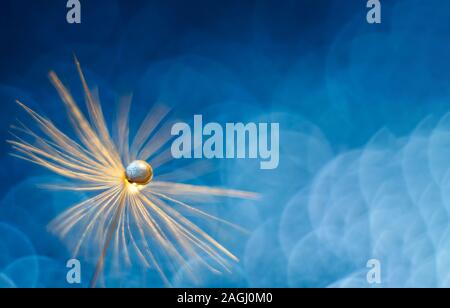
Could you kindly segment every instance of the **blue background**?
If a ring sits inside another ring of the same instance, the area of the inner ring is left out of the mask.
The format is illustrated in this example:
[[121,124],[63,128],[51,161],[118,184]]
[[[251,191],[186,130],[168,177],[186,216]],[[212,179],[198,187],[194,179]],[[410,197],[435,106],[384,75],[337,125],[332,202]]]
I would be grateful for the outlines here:
[[[382,1],[382,25],[367,25],[365,1],[319,0],[169,1],[82,1],[82,25],[66,24],[66,1],[30,1],[16,0],[0,2],[0,140],[9,139],[9,126],[17,118],[28,119],[13,101],[18,99],[50,118],[65,131],[70,126],[62,114],[62,105],[46,76],[52,68],[79,98],[82,94],[72,59],[75,53],[85,69],[89,83],[98,86],[107,117],[112,118],[118,97],[133,92],[132,130],[153,103],[161,101],[174,108],[176,116],[189,122],[194,114],[203,114],[205,121],[280,122],[280,168],[262,172],[257,161],[214,161],[216,172],[196,181],[211,185],[224,186],[263,192],[263,199],[257,203],[229,200],[214,212],[251,230],[246,236],[215,225],[210,231],[241,259],[231,273],[219,276],[200,270],[202,279],[198,284],[188,280],[182,268],[171,279],[173,286],[285,287],[368,286],[366,262],[373,257],[381,261],[382,286],[450,286],[449,220],[450,200],[450,117],[446,115],[450,100],[450,22],[450,2],[443,0],[424,1],[414,0]],[[39,287],[58,286],[67,287],[65,262],[70,256],[62,244],[45,230],[47,223],[65,208],[87,196],[50,192],[37,188],[35,184],[58,180],[49,172],[9,156],[10,148],[5,142],[0,142],[0,287],[12,286]],[[106,286],[162,286],[152,271],[143,279],[138,268],[125,269],[121,279],[105,278]],[[87,285],[92,266],[83,266],[83,286]]]

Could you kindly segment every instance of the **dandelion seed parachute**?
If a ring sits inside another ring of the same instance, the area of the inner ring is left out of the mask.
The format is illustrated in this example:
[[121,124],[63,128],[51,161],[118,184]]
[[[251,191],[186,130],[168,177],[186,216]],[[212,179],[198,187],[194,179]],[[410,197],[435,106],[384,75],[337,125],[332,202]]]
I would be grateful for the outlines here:
[[12,155],[46,168],[55,173],[73,181],[73,185],[48,185],[54,189],[91,192],[94,196],[66,210],[50,223],[49,229],[67,243],[75,258],[83,251],[86,255],[92,252],[91,246],[97,257],[96,269],[91,281],[91,286],[95,286],[103,270],[106,256],[109,252],[117,266],[138,261],[142,266],[156,269],[166,284],[170,284],[163,268],[159,263],[163,255],[174,265],[184,265],[191,258],[199,258],[203,265],[215,272],[230,271],[230,261],[237,261],[236,257],[207,233],[184,216],[181,210],[192,215],[239,227],[198,209],[182,201],[185,196],[203,198],[213,197],[258,198],[257,194],[248,192],[177,183],[153,179],[153,166],[160,166],[170,159],[168,151],[159,151],[169,140],[163,129],[156,130],[166,118],[168,110],[161,106],[153,107],[130,143],[128,127],[130,100],[124,100],[120,107],[119,116],[115,124],[116,138],[112,139],[99,101],[89,88],[78,61],[74,59],[83,86],[89,119],[85,116],[70,93],[53,71],[48,75],[66,107],[68,116],[79,141],[72,139],[51,122],[22,103],[17,102],[29,115],[40,132],[36,132],[20,122],[18,126],[13,126],[13,140],[8,140],[13,150]]

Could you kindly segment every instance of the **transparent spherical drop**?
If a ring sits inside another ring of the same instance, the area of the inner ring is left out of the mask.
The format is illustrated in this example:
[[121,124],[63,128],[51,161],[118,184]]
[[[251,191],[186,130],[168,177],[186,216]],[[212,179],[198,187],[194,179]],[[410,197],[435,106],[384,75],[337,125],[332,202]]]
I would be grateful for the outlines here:
[[149,183],[152,180],[153,176],[153,170],[151,166],[147,162],[140,160],[136,160],[132,162],[127,166],[125,173],[127,179],[130,183],[134,183],[142,185]]

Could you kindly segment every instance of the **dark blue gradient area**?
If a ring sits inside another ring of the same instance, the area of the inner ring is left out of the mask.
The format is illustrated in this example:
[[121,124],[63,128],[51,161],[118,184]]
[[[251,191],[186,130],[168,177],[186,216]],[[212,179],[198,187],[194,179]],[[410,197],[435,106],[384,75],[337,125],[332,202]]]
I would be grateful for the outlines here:
[[[90,194],[49,191],[39,188],[39,184],[62,181],[50,172],[10,156],[8,127],[18,119],[30,121],[14,101],[18,99],[55,122],[62,130],[72,134],[63,106],[46,75],[53,69],[81,102],[83,96],[72,57],[75,53],[82,64],[90,85],[98,87],[107,119],[111,123],[119,97],[133,93],[131,130],[135,131],[144,115],[156,101],[169,105],[177,118],[192,122],[193,114],[202,114],[205,122],[280,122],[280,164],[276,170],[260,170],[258,160],[214,160],[214,171],[193,182],[255,191],[264,194],[259,202],[227,200],[219,206],[201,206],[212,213],[248,229],[250,234],[242,234],[222,225],[209,224],[208,231],[239,258],[231,273],[215,274],[204,269],[198,260],[188,260],[192,268],[198,268],[198,281],[190,280],[183,266],[168,278],[175,287],[450,287],[450,114],[450,2],[446,0],[410,0],[382,1],[382,25],[369,25],[366,21],[366,1],[334,0],[156,1],[82,0],[82,25],[69,25],[66,21],[66,1],[43,1],[3,0],[0,7],[0,287],[87,287],[94,267],[82,258],[82,285],[71,285],[66,282],[66,262],[71,256],[63,244],[46,230],[46,226],[56,215]],[[102,285],[126,287],[160,287],[164,285],[155,271],[132,266],[102,277]],[[381,285],[367,283],[367,262],[375,258],[381,263]]]

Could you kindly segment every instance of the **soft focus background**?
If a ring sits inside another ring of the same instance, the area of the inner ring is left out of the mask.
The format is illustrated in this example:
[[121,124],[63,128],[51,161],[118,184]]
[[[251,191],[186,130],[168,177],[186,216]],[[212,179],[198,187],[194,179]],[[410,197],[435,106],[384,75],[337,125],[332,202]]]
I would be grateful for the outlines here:
[[[214,160],[214,171],[196,182],[262,192],[264,198],[258,202],[228,200],[211,212],[251,230],[248,236],[214,225],[207,229],[241,259],[231,274],[215,275],[199,268],[201,280],[195,283],[190,281],[182,268],[169,278],[174,286],[241,287],[371,287],[366,281],[366,262],[373,257],[381,261],[382,287],[450,287],[450,115],[445,114],[450,110],[450,2],[446,0],[383,0],[382,25],[366,24],[366,0],[334,0],[156,1],[82,0],[82,25],[66,24],[66,0],[44,1],[3,0],[0,5],[0,161],[0,287],[67,287],[65,262],[71,256],[62,243],[46,231],[46,224],[64,209],[86,197],[82,194],[55,193],[39,189],[36,185],[60,180],[49,172],[9,156],[8,131],[16,119],[29,120],[13,101],[17,98],[51,119],[64,130],[70,131],[61,103],[47,78],[49,69],[54,69],[79,99],[83,97],[72,59],[74,53],[80,59],[90,84],[98,86],[105,113],[111,119],[120,97],[133,92],[132,130],[155,102],[163,102],[172,107],[177,118],[191,121],[193,114],[203,114],[205,122],[280,122],[280,168],[262,172],[256,160]],[[133,266],[114,277],[104,276],[105,286],[161,287],[162,283],[154,272],[143,273]],[[82,286],[87,286],[93,266],[82,262]]]

